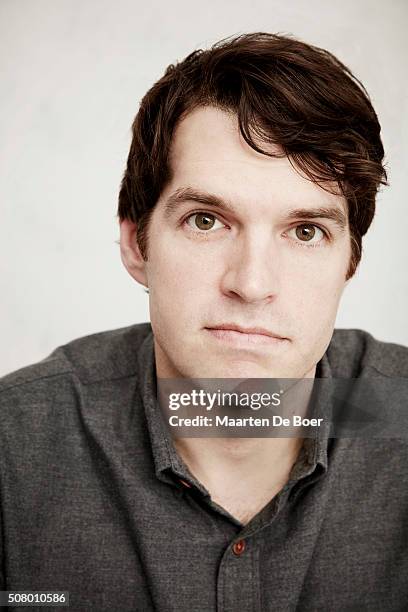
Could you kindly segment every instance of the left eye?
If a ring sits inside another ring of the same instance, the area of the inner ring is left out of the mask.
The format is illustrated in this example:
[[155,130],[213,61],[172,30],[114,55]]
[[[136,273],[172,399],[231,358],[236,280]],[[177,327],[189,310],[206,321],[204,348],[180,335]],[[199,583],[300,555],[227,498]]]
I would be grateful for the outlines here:
[[189,226],[196,230],[201,230],[206,231],[214,229],[217,229],[217,222],[221,228],[225,226],[213,215],[208,213],[199,212],[201,213],[195,213],[187,217],[186,221]]
[[302,224],[290,229],[288,233],[291,237],[299,241],[306,243],[317,243],[321,241],[324,237],[324,232],[320,228],[315,225],[311,224]]

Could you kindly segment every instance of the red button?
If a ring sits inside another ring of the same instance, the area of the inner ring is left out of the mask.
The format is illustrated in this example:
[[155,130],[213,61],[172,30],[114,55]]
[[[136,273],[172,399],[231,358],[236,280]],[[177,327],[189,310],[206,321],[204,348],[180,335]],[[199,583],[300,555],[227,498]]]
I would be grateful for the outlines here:
[[190,488],[191,488],[191,485],[185,481],[181,479],[179,479],[179,482],[185,486],[185,487]]
[[244,552],[245,548],[245,540],[240,540],[233,544],[233,546],[232,549],[235,555],[239,556],[240,555]]

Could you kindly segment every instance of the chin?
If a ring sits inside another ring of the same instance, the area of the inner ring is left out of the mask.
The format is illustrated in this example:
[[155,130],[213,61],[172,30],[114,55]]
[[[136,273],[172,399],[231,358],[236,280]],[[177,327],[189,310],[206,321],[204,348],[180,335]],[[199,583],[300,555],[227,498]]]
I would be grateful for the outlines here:
[[238,379],[249,378],[273,378],[274,374],[273,370],[261,366],[253,362],[244,360],[237,362],[233,362],[221,363],[214,360],[214,366],[210,367],[208,366],[202,369],[200,375],[196,378],[234,378]]

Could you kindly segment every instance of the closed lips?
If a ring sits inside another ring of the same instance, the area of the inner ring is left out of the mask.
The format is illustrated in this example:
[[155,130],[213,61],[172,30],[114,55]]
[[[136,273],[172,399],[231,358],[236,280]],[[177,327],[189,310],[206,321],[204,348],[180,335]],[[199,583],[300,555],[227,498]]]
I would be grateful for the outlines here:
[[283,339],[283,337],[268,330],[264,328],[258,327],[253,327],[247,328],[243,327],[233,324],[224,324],[220,325],[217,325],[206,328],[212,330],[217,330],[234,331],[243,334],[263,335],[279,339]]

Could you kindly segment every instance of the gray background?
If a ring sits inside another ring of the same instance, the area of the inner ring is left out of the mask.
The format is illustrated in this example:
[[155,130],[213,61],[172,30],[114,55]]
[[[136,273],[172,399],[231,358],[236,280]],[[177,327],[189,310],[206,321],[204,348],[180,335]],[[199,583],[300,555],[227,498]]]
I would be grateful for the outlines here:
[[364,243],[364,256],[358,272],[344,294],[336,326],[363,328],[380,339],[408,344],[407,306],[408,295],[406,223],[407,211],[403,189],[403,169],[407,167],[407,1],[363,0],[253,1],[244,0],[187,2],[182,0],[140,2],[88,0],[2,0],[0,7],[0,58],[1,82],[0,145],[0,279],[0,375],[44,357],[57,346],[79,336],[148,320],[148,297],[130,277],[120,262],[116,208],[118,189],[130,143],[130,126],[144,92],[161,76],[166,66],[192,51],[229,35],[260,30],[291,34],[336,53],[366,85],[382,124],[391,186],[380,193],[375,221]]

